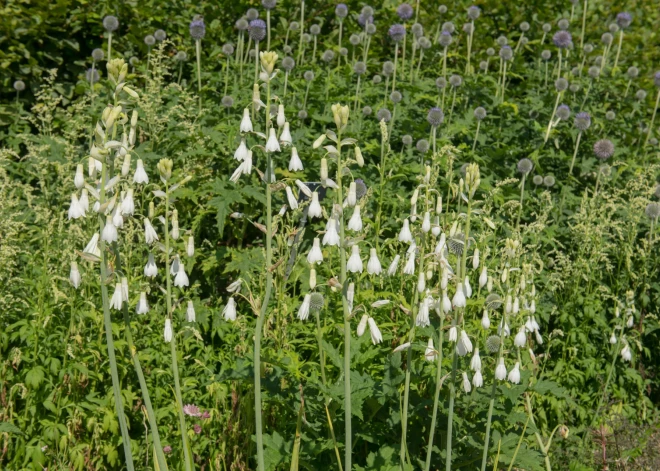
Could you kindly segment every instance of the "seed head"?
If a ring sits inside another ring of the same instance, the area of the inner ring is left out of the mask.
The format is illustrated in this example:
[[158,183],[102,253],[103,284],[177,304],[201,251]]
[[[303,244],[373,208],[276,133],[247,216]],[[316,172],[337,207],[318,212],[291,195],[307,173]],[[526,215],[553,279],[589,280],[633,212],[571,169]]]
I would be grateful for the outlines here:
[[394,71],[394,66],[393,62],[389,61],[387,61],[383,63],[382,72],[386,77],[389,77]]
[[302,120],[305,120],[308,116],[308,112],[307,114],[306,110],[300,110],[298,113],[298,118]]
[[556,113],[559,119],[563,120],[563,121],[567,120],[570,116],[570,109],[567,105],[563,104],[557,108],[557,109]]
[[239,31],[243,31],[247,30],[249,25],[247,20],[244,18],[240,18],[240,19],[236,21],[235,26]]
[[390,95],[390,100],[395,104],[399,103],[402,99],[402,94],[398,91],[394,90]]
[[630,78],[628,79],[633,79],[637,77],[639,73],[639,69],[637,67],[633,66],[630,66],[627,71],[627,76]]
[[275,8],[277,3],[276,0],[262,0],[262,6],[267,10],[271,10]]
[[610,140],[606,139],[602,139],[597,141],[594,145],[594,152],[597,157],[602,160],[606,160],[611,157],[614,153],[615,149],[613,144]]
[[372,83],[378,85],[376,84],[380,84],[382,81],[382,77],[379,75],[374,75],[372,79]]
[[311,35],[316,36],[320,34],[321,30],[320,26],[317,24],[313,24],[310,28],[310,34],[313,34]]
[[402,135],[402,142],[405,146],[409,146],[412,145],[412,140],[413,142],[412,136],[408,135],[404,135],[403,137]]
[[551,51],[547,50],[543,50],[541,54],[542,59],[547,61],[548,60],[551,58]]
[[450,252],[456,255],[462,255],[464,249],[465,243],[465,235],[462,233],[457,233],[452,237],[448,238],[447,242],[447,246]]
[[529,174],[532,170],[533,168],[533,164],[531,160],[527,158],[524,158],[518,161],[517,168],[518,172],[524,175],[525,175]]
[[227,95],[225,97],[224,95],[221,101],[223,106],[227,107],[225,108],[229,108],[233,107],[234,101],[232,97]]
[[570,25],[568,20],[564,18],[563,18],[558,21],[558,26],[560,30],[564,30],[564,31],[568,29]]
[[355,74],[360,75],[364,74],[366,71],[366,65],[363,61],[359,61],[357,62],[356,62],[353,68]]
[[491,47],[492,48],[487,48],[486,52],[489,57],[491,57],[495,55],[495,49]]
[[567,31],[562,30],[555,33],[553,37],[553,41],[555,45],[561,49],[569,48],[572,43],[572,38],[571,34]]
[[259,18],[259,12],[257,9],[251,8],[247,10],[246,15],[247,20],[250,22],[255,19]]
[[160,42],[164,41],[166,39],[167,35],[165,31],[161,29],[159,29],[155,31],[154,36],[155,39]]
[[499,336],[495,335],[492,335],[487,338],[486,343],[486,347],[489,353],[496,353],[498,352],[500,348],[501,340]]
[[447,6],[445,5],[440,5],[438,8],[439,13],[444,14],[447,12]]
[[382,109],[379,109],[376,115],[378,122],[382,121],[389,122],[391,119],[391,113],[388,109],[384,108],[380,108]]
[[309,82],[311,82],[313,79],[314,81],[315,76],[314,72],[310,70],[306,71],[305,71],[303,75],[305,80]]
[[526,32],[530,29],[530,25],[528,22],[524,21],[520,24],[520,29],[522,32]]
[[367,5],[368,6],[364,6],[361,11],[361,15],[367,16],[373,16],[374,12],[373,8],[372,7]]
[[601,37],[601,42],[606,45],[610,45],[612,43],[613,39],[613,37],[611,33],[607,32],[605,33],[603,33]]
[[373,35],[377,32],[376,27],[373,23],[374,22],[369,22],[371,23],[367,23],[365,27],[365,32],[369,35]]
[[322,60],[325,62],[331,62],[334,60],[335,56],[335,55],[334,51],[330,50],[326,50],[322,55]]
[[500,50],[499,54],[501,58],[505,61],[507,61],[511,60],[513,55],[513,51],[511,47],[507,45],[504,45]]
[[248,28],[248,33],[250,37],[253,41],[258,42],[262,41],[265,37],[266,33],[266,24],[263,20],[259,19],[255,19],[251,21],[250,20]]
[[440,77],[436,79],[435,83],[437,88],[442,89],[446,87],[447,83],[446,79],[444,77]]
[[469,35],[473,33],[474,29],[472,23],[464,23],[463,27],[462,28],[463,32],[464,32]]
[[558,92],[560,92],[565,91],[568,87],[568,82],[565,78],[561,77],[555,81],[555,87]]
[[432,127],[437,127],[441,125],[444,120],[444,114],[441,109],[437,107],[432,107],[428,112],[427,116],[427,120]]
[[373,24],[374,19],[373,15],[368,15],[360,14],[357,20],[359,25],[363,26],[361,27],[365,27],[369,24]]
[[447,47],[451,44],[453,39],[451,33],[447,31],[442,31],[442,32],[439,37],[439,44],[443,47]]
[[485,307],[490,310],[496,310],[500,308],[503,303],[502,299],[499,295],[495,293],[490,293],[486,298],[485,303]]
[[103,60],[104,58],[104,51],[101,49],[97,48],[93,50],[91,55],[94,61],[98,62]]
[[461,76],[457,75],[458,74],[454,74],[450,77],[449,81],[450,85],[454,87],[458,87],[462,85],[462,80]]
[[103,25],[104,29],[108,32],[113,32],[118,29],[119,23],[118,18],[112,15],[108,15],[103,18]]
[[292,21],[289,25],[289,29],[292,31],[298,31],[300,27],[299,23],[296,21]]
[[310,309],[313,311],[317,311],[321,310],[324,306],[324,298],[322,294],[317,292],[315,292],[311,294],[310,299]]
[[356,46],[360,44],[361,40],[359,35],[357,34],[352,34],[349,38],[349,42],[354,46]]
[[620,28],[619,27],[616,23],[611,23],[608,27],[610,33],[614,34],[618,32]]
[[399,24],[394,24],[389,28],[388,33],[388,34],[393,41],[398,43],[404,39],[406,32],[405,28],[403,25]]
[[487,115],[487,111],[482,107],[477,107],[474,111],[474,117],[479,121],[484,120]]
[[419,38],[418,39],[424,35],[424,29],[422,25],[418,23],[412,24],[411,31],[415,37],[415,38]]
[[545,33],[549,33],[551,30],[552,29],[551,24],[547,23],[544,23],[542,27],[543,32]]
[[348,54],[348,49],[346,47],[342,47],[339,52],[341,56],[347,56]]
[[555,185],[555,177],[551,175],[548,175],[544,177],[543,182],[544,185],[549,188]]
[[588,73],[591,78],[597,78],[600,74],[600,67],[593,65],[595,66],[591,66],[588,70]]
[[281,65],[284,70],[288,72],[292,70],[294,68],[295,64],[295,60],[291,57],[288,56],[282,59]]
[[145,44],[150,47],[154,45],[156,40],[155,39],[153,35],[147,35],[146,37],[145,35],[144,42]]
[[539,185],[543,184],[543,177],[540,175],[535,175],[532,180],[534,184],[538,186]]
[[468,18],[472,20],[476,20],[480,16],[481,12],[480,8],[476,6],[472,5],[474,6],[469,7],[467,13]]
[[635,97],[640,101],[642,101],[646,99],[647,95],[646,91],[641,89],[637,91]]
[[99,81],[99,74],[98,69],[96,69],[88,68],[85,75],[86,77],[86,81],[88,82],[95,83]]
[[134,67],[136,67],[139,63],[140,62],[138,58],[136,56],[132,56],[129,60],[129,64]]
[[572,83],[571,85],[570,83],[569,89],[571,92],[576,93],[578,90],[579,92],[580,86],[578,84]]
[[504,36],[500,35],[496,40],[496,43],[501,47],[502,47],[508,44],[508,39]]
[[419,139],[416,144],[416,148],[419,152],[424,153],[428,152],[430,146],[428,141],[425,139]]
[[341,3],[336,6],[335,10],[335,14],[341,19],[345,18],[348,14],[348,8],[345,3]]
[[580,131],[585,131],[590,127],[591,123],[591,119],[589,113],[585,112],[580,112],[575,116],[574,123],[574,127]]
[[397,16],[404,21],[408,20],[413,16],[414,12],[412,6],[406,3],[402,3],[397,9]]
[[444,22],[442,26],[442,30],[443,32],[447,32],[451,34],[455,31],[455,27],[453,23],[449,21],[448,22]]
[[228,43],[227,43],[223,45],[222,50],[222,51],[225,56],[232,56],[234,52],[234,47],[232,44]]
[[625,29],[631,24],[632,18],[631,14],[627,12],[622,12],[617,15],[616,20],[617,23],[620,28]]
[[610,121],[614,120],[616,117],[616,115],[614,111],[610,110],[606,112],[606,119]]
[[486,70],[488,67],[488,62],[486,61],[480,61],[479,66],[480,70],[486,71]]
[[373,112],[371,107],[369,106],[364,106],[362,110],[363,116],[370,116],[372,113]]
[[205,24],[202,15],[196,15],[189,25],[189,31],[192,38],[197,41],[203,39],[205,35],[206,31]]
[[593,53],[593,45],[589,44],[585,44],[583,48],[585,54],[590,54],[592,51]]

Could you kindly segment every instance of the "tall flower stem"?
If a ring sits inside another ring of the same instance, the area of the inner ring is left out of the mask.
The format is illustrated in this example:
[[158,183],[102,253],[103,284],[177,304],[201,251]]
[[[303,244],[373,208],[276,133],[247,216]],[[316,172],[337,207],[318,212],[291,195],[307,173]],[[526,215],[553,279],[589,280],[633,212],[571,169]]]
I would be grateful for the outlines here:
[[612,70],[612,75],[614,75],[616,68],[617,68],[621,50],[624,33],[623,29],[620,30],[617,52],[615,58],[615,59]]
[[[123,404],[117,366],[112,330],[112,323],[108,297],[107,280],[107,260],[106,245],[104,240],[100,238],[99,247],[101,254],[100,279],[105,330],[108,354],[110,365],[115,407],[117,414],[121,432],[127,471],[133,471],[134,469],[130,438],[124,413]],[[100,207],[104,207],[105,201],[105,189],[107,174],[107,163],[103,162],[102,167],[99,198]],[[99,211],[99,234],[103,234],[104,225],[103,216],[103,211]]]
[[479,134],[480,126],[481,121],[478,121],[475,135],[473,144],[472,149],[473,153],[475,151],[476,145],[478,138]]
[[399,42],[395,43],[395,57],[393,74],[392,85],[392,91],[393,93],[396,89],[396,77],[397,71],[398,57],[398,53],[399,47],[398,43]]
[[[179,427],[181,435],[184,455],[185,471],[191,471],[194,467],[189,447],[187,433],[180,383],[176,346],[176,335],[173,335],[170,343],[171,349],[172,367],[179,420]],[[170,251],[169,218],[169,202],[170,195],[168,182],[165,183],[166,190],[165,205],[165,251],[167,263],[165,268],[166,280],[166,296],[167,316],[173,324],[172,299],[172,287],[171,274],[169,268],[170,263],[169,256]]]
[[574,166],[578,149],[580,142],[582,132],[579,132],[576,141],[574,152],[571,163],[569,171],[569,175],[572,174],[572,173]]
[[270,50],[271,36],[271,24],[270,11],[269,8],[266,12],[267,20],[267,46],[266,50]]
[[107,61],[110,62],[112,58],[111,51],[112,53],[112,32],[108,32],[108,39],[107,54],[108,58]]
[[519,228],[520,226],[520,222],[523,206],[525,183],[527,174],[523,173],[521,184],[520,204],[519,211],[517,216],[517,220],[516,227]]
[[201,40],[195,40],[196,51],[197,73],[198,84],[199,106],[199,111],[201,112],[202,105],[201,82]]
[[582,51],[584,44],[584,38],[586,22],[587,4],[588,0],[584,0],[583,14],[582,17],[582,26],[580,40],[580,48]]
[[303,52],[303,42],[304,24],[305,2],[306,1],[302,0],[301,3],[301,10],[300,29],[299,46],[298,53],[297,62],[302,65],[301,58],[301,56]]
[[[266,289],[259,316],[256,323],[254,339],[254,373],[255,405],[254,409],[255,413],[255,430],[257,445],[257,457],[258,471],[265,471],[263,440],[262,411],[261,382],[261,342],[263,331],[263,327],[271,294],[273,281],[273,277],[271,269],[272,261],[272,206],[271,183],[272,157],[270,152],[266,152],[267,159],[266,174],[266,285]],[[266,132],[268,134],[270,127],[270,113],[268,109],[271,94],[270,81],[267,81]]]
[[467,46],[467,57],[466,68],[465,72],[467,76],[471,74],[471,68],[470,64],[471,58],[471,51],[474,32],[474,20],[472,20],[471,23],[470,34],[468,35]]
[[590,80],[590,81],[586,92],[582,103],[580,109],[580,111],[582,111],[588,99],[590,91],[592,87],[593,79]]
[[[402,60],[401,63],[401,76],[405,78],[405,70],[406,56],[407,42],[407,38],[408,34],[405,34],[403,40]],[[404,29],[405,27],[405,22],[404,24]]]
[[544,144],[548,140],[550,132],[552,128],[552,124],[562,95],[562,92],[558,92],[555,104],[548,125],[544,139]]
[[652,131],[653,133],[653,128],[655,119],[659,104],[660,104],[660,88],[657,95],[650,125],[649,125],[647,134],[644,143],[644,148],[647,145],[650,138]]
[[501,94],[501,103],[505,102],[504,101],[504,99],[506,84],[506,73],[507,65],[506,61],[503,61],[503,67],[502,71],[503,71],[502,75]]
[[356,113],[357,111],[357,107],[359,99],[360,87],[360,81],[361,77],[362,76],[358,75],[356,90],[355,100],[354,104],[354,108],[353,112]]
[[453,113],[454,105],[455,105],[456,91],[457,87],[453,87],[452,97],[452,101],[450,109],[450,114],[449,112],[448,120],[447,124],[449,125],[451,122],[452,117]]
[[[325,357],[322,346],[322,335],[323,335],[321,327],[319,310],[315,310],[315,314],[317,326],[317,340],[319,349],[319,353],[321,373],[322,383],[325,389],[327,386],[327,382],[325,370]],[[324,398],[326,415],[328,423],[329,430],[332,438],[338,465],[340,471],[343,471],[341,457],[338,446],[330,413],[329,408],[330,399],[324,391]]]
[[376,240],[376,247],[378,250],[380,243],[381,216],[383,207],[383,199],[385,179],[385,170],[384,166],[385,164],[386,150],[387,134],[382,127],[381,130],[381,157],[379,169],[380,178],[379,189],[378,211],[376,218],[376,230],[375,234]]
[[487,418],[485,438],[483,451],[482,458],[481,471],[486,471],[486,467],[487,461],[491,427],[493,410],[494,408],[495,397],[497,389],[497,379],[493,377],[493,381],[489,403],[489,408]]
[[342,45],[343,22],[343,21],[344,20],[340,19],[339,20],[339,25],[338,46],[338,50],[337,55],[338,59],[338,63],[337,67],[339,68],[341,64],[341,53],[340,53]]
[[444,313],[440,317],[440,325],[438,329],[439,342],[438,345],[438,354],[436,376],[436,387],[434,395],[434,401],[431,425],[429,435],[427,446],[427,453],[425,467],[425,471],[431,471],[431,461],[433,450],[433,446],[440,392],[442,384],[442,370],[443,350],[444,330],[443,332],[445,316]]

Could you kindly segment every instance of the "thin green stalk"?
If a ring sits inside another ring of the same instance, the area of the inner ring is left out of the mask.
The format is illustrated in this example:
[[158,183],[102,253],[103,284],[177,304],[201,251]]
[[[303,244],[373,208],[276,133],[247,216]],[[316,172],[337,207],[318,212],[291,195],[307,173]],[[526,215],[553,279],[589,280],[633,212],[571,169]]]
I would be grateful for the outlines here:
[[267,20],[267,46],[266,50],[270,51],[271,35],[271,26],[270,15],[270,11],[268,8],[266,12]]
[[[184,413],[178,366],[176,346],[176,335],[173,335],[170,344],[171,348],[172,366],[172,370],[174,378],[175,393],[177,404],[177,410],[179,417],[179,427],[182,439],[185,467],[186,471],[192,471],[194,468],[188,442],[187,431]],[[172,285],[169,267],[170,262],[169,257],[170,252],[169,219],[169,186],[166,181],[165,202],[165,252],[167,261],[165,270],[166,278],[166,294],[167,316],[173,324],[172,295]]]
[[476,145],[478,139],[480,127],[481,120],[477,121],[477,127],[475,135],[473,144],[472,149],[473,153],[475,151]]
[[442,365],[443,355],[444,323],[445,317],[444,313],[440,317],[440,325],[438,329],[439,342],[437,351],[438,351],[436,378],[436,387],[434,397],[434,401],[431,425],[429,435],[427,446],[427,454],[425,466],[425,471],[430,471],[431,461],[433,450],[433,445],[439,400],[440,391],[442,384]]
[[356,113],[357,111],[357,107],[359,99],[360,87],[360,80],[361,76],[359,74],[358,76],[356,90],[355,100],[354,104],[354,108],[353,112]]
[[504,101],[504,99],[506,84],[506,73],[507,65],[506,61],[503,61],[503,72],[502,76],[501,93],[501,103],[505,102]]
[[585,96],[581,105],[580,110],[581,111],[582,111],[586,103],[589,96],[590,91],[592,87],[593,79],[591,79],[588,86],[586,93],[585,91]]
[[586,22],[587,4],[587,0],[584,0],[584,5],[582,19],[582,26],[580,40],[580,48],[582,51],[584,44],[584,38]]
[[[273,277],[271,269],[272,263],[272,206],[271,183],[272,157],[270,152],[266,152],[267,157],[266,176],[266,290],[255,329],[254,344],[254,362],[255,416],[255,430],[257,445],[257,462],[259,471],[265,471],[263,440],[262,411],[261,382],[261,342],[264,322],[266,315],[271,294],[273,281]],[[267,107],[265,111],[266,119],[266,132],[269,133],[270,123],[270,114]],[[267,103],[270,104],[270,81],[267,81]]]
[[108,49],[107,54],[108,58],[107,61],[110,62],[112,58],[111,51],[112,53],[112,32],[108,32]]
[[449,125],[451,122],[452,117],[453,113],[454,105],[455,105],[456,91],[457,87],[453,87],[452,97],[452,101],[450,109],[450,113],[449,113],[447,125]]
[[520,437],[509,466],[507,470],[507,471],[511,471],[516,458],[523,440],[528,424],[530,420],[530,416],[528,416],[524,426]]
[[544,140],[544,144],[548,140],[550,132],[552,128],[552,124],[554,120],[555,115],[562,95],[562,92],[558,92],[557,95],[556,101],[549,121]]
[[201,114],[202,105],[201,82],[201,40],[195,40],[196,50],[197,72],[198,85],[199,105],[199,110]]
[[569,171],[569,175],[572,174],[577,153],[580,142],[582,132],[579,132],[576,141],[575,148],[570,167]]
[[299,47],[297,61],[300,64],[302,64],[301,59],[301,55],[303,51],[303,43],[304,23],[305,1],[303,0],[301,2],[301,10],[300,29],[299,36],[300,34],[299,43]]
[[660,90],[658,90],[658,94],[657,95],[650,125],[649,125],[647,134],[646,138],[644,142],[644,147],[646,147],[653,131],[653,128],[655,119],[659,104],[660,104]]
[[620,30],[618,45],[614,63],[612,70],[612,75],[614,75],[616,68],[617,68],[621,50],[624,33],[623,29]]
[[342,41],[343,25],[343,20],[339,18],[339,26],[338,47],[338,53],[337,51],[338,63],[337,68],[339,68],[341,64],[341,55],[339,51],[341,50]]
[[467,55],[466,72],[465,70],[466,75],[470,75],[471,73],[470,60],[471,62],[471,53],[472,41],[474,33],[474,22],[472,19],[471,24],[471,26],[470,33],[468,37],[467,46]]
[[[118,372],[112,330],[112,323],[108,297],[107,280],[107,257],[105,241],[101,238],[99,243],[99,247],[101,254],[100,279],[104,320],[104,325],[106,336],[107,347],[112,379],[114,400],[122,437],[122,442],[124,450],[127,470],[133,471],[134,469],[130,438],[124,413],[121,389]],[[103,162],[102,167],[99,197],[100,207],[104,207],[105,201],[105,189],[107,169],[107,163]],[[103,218],[103,211],[100,211],[98,219],[99,223],[99,234],[103,234],[104,223]]]
[[495,397],[497,389],[497,379],[493,377],[493,383],[492,385],[487,418],[485,437],[484,446],[482,454],[482,458],[481,471],[486,471],[486,467],[487,461],[491,427],[493,410],[494,408]]
[[613,351],[612,360],[610,366],[610,370],[604,387],[602,396],[601,396],[595,413],[590,422],[590,427],[594,426],[600,413],[603,404],[607,395],[607,391],[612,378],[616,363],[617,357],[617,349],[615,344]]
[[385,150],[385,145],[386,141],[385,137],[381,132],[381,157],[379,171],[380,175],[379,192],[378,210],[376,218],[376,230],[375,234],[376,240],[376,247],[378,250],[380,243],[380,237],[381,217],[383,206],[383,200],[385,177],[385,170],[384,168],[386,151]]
[[392,91],[396,91],[396,75],[397,71],[398,53],[398,47],[399,49],[398,43],[399,42],[395,43],[395,56],[394,67],[392,85]]
[[[402,53],[401,70],[401,76],[405,78],[405,70],[406,56],[407,42],[407,38],[408,34],[405,34],[403,40],[403,49]],[[404,28],[406,28],[405,21],[404,23]]]
[[520,225],[520,221],[523,207],[524,191],[526,178],[527,174],[523,173],[521,184],[520,205],[518,214],[516,227],[519,229]]

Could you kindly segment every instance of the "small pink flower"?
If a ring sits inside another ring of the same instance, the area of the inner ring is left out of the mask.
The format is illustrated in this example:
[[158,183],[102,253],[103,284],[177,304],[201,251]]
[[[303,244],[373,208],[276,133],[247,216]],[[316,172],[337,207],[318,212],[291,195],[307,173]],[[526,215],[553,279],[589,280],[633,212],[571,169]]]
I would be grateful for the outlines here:
[[184,413],[189,416],[194,417],[198,417],[201,415],[199,407],[195,405],[191,404],[186,404],[183,408]]
[[167,454],[171,453],[172,451],[172,447],[168,445],[167,445],[163,447],[163,452]]
[[210,417],[210,412],[208,411],[204,411],[201,416],[203,420],[204,419],[210,419],[211,415]]
[[200,434],[202,430],[202,428],[199,424],[195,424],[193,428],[195,434]]

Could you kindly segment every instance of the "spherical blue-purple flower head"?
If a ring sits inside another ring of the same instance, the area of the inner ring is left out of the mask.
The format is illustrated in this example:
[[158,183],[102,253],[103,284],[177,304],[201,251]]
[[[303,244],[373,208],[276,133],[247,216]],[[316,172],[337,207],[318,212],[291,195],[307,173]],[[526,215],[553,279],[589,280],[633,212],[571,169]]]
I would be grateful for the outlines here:
[[347,5],[343,3],[339,3],[336,7],[335,9],[335,13],[338,17],[343,19],[344,18],[348,15],[348,9]]
[[403,25],[399,24],[394,24],[389,28],[388,33],[388,34],[392,40],[398,43],[404,39],[406,32],[405,28]]
[[402,3],[397,9],[397,15],[398,15],[400,19],[404,20],[404,21],[409,19],[413,17],[414,11],[412,7],[412,6],[407,3]]
[[591,123],[591,119],[589,113],[583,111],[578,113],[575,117],[574,124],[575,128],[582,132],[586,130],[590,127]]
[[569,47],[572,43],[572,36],[568,31],[560,30],[554,34],[553,39],[553,43],[558,47],[563,49]]
[[597,157],[602,160],[605,160],[611,157],[614,153],[615,149],[614,144],[610,140],[606,139],[601,139],[594,144],[594,152]]
[[468,17],[472,20],[476,20],[480,15],[481,11],[479,7],[472,5],[474,6],[469,7],[467,13]]
[[564,121],[568,119],[570,116],[570,109],[567,105],[563,104],[557,108],[556,114],[558,118]]
[[266,24],[263,20],[259,19],[255,19],[249,22],[248,31],[249,35],[253,41],[258,42],[262,41],[265,37],[266,33]]
[[447,47],[451,44],[453,39],[451,34],[447,31],[442,31],[439,37],[439,42],[442,47]]
[[622,12],[617,15],[616,20],[617,25],[622,29],[626,28],[630,25],[632,21],[632,17],[630,13],[626,12]]
[[374,19],[373,15],[369,15],[361,14],[358,17],[358,23],[363,27],[364,27],[369,24],[373,24],[374,20]]
[[191,22],[189,26],[189,29],[191,37],[196,40],[200,40],[204,38],[206,31],[204,20],[200,16],[196,16]]
[[436,127],[440,125],[444,120],[444,114],[441,109],[437,107],[432,107],[429,111],[427,115],[427,120],[432,127]]
[[505,61],[507,61],[511,60],[513,56],[513,52],[512,48],[508,45],[504,45],[500,50],[499,54],[501,58]]

